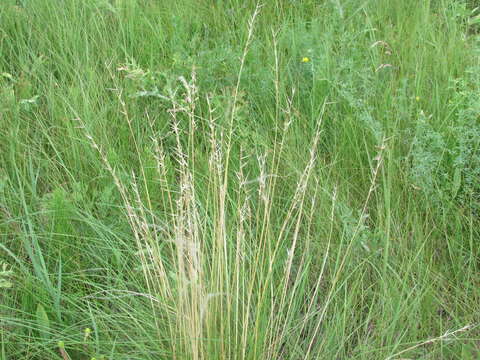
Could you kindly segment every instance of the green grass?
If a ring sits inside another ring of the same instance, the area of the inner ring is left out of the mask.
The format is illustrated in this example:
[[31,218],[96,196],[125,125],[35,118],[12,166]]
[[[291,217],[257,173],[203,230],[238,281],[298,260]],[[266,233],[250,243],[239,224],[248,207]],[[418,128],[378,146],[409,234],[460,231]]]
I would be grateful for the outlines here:
[[130,0],[2,0],[0,16],[0,359],[116,359],[254,359],[454,359],[471,360],[480,358],[480,184],[480,28],[474,2],[457,0],[271,1],[182,0],[178,1]]

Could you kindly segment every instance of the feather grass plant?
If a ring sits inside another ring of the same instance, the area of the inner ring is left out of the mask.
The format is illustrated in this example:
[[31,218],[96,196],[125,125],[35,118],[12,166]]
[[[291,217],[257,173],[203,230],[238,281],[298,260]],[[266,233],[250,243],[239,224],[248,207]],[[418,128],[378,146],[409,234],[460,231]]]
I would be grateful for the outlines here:
[[177,359],[301,360],[324,359],[478,359],[479,315],[478,187],[474,180],[478,171],[478,37],[474,32],[476,11],[469,2],[455,1],[318,1],[276,2],[181,0],[177,2],[80,0],[65,0],[62,7],[51,1],[5,1],[0,10],[0,360],[31,359]]

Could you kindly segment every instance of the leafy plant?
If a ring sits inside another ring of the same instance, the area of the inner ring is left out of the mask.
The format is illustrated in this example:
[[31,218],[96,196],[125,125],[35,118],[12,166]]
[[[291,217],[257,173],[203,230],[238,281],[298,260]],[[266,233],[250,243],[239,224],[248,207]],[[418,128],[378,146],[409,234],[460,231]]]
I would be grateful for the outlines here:
[[12,284],[11,279],[13,276],[13,271],[9,269],[8,265],[5,263],[1,263],[0,276],[0,288],[8,288],[6,289],[13,287],[13,282]]

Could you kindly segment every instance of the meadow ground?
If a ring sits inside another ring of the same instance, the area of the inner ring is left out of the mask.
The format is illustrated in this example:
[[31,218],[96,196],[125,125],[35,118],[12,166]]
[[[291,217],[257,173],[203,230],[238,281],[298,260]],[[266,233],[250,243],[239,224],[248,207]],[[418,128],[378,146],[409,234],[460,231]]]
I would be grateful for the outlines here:
[[142,360],[281,359],[480,359],[480,143],[480,11],[474,1],[430,0],[269,0],[259,4],[249,0],[62,0],[1,0],[0,15],[0,360],[88,359]]

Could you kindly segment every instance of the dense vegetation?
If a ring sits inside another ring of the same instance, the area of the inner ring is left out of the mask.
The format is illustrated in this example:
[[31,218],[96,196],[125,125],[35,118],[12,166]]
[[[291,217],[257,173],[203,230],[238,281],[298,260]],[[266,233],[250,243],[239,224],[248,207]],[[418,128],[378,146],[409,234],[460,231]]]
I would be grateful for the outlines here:
[[270,0],[260,4],[247,0],[62,0],[1,0],[0,15],[0,359],[152,359],[204,360],[217,359],[480,359],[480,226],[480,17],[474,1],[437,0]]

